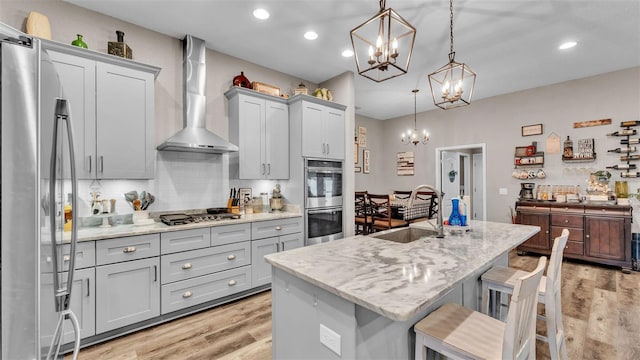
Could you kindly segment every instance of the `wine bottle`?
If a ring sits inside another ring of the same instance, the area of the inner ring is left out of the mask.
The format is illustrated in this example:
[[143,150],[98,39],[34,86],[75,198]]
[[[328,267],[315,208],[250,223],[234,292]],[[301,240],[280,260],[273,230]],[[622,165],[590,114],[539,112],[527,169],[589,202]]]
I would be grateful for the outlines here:
[[622,174],[621,172],[621,177],[626,178],[635,178],[640,177],[640,173],[638,172],[623,172]]
[[630,139],[622,139],[620,140],[620,144],[625,145],[634,144],[638,144],[640,143],[640,139],[637,138],[633,139],[629,138]]
[[631,120],[629,121],[625,121],[621,122],[620,126],[623,127],[637,126],[640,125],[640,121],[638,120]]
[[623,153],[629,153],[634,152],[638,149],[636,147],[632,146],[633,147],[618,148],[610,150],[608,150],[608,152]]
[[636,169],[636,164],[620,164],[618,165],[608,166],[606,167],[607,169],[622,170]]
[[623,161],[640,160],[640,155],[624,155],[620,157],[620,160]]
[[607,136],[625,136],[636,135],[637,131],[634,129],[624,129],[622,130],[616,131],[612,133],[607,134]]

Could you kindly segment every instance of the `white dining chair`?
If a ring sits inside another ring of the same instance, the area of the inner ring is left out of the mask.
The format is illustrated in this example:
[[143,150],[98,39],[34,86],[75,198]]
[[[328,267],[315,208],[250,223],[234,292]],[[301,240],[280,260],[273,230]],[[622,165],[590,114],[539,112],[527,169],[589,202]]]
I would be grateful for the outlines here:
[[489,316],[457,304],[446,304],[436,310],[417,323],[414,327],[416,338],[415,359],[426,359],[428,348],[453,359],[535,359],[536,343],[535,331],[538,287],[546,264],[546,257],[541,257],[535,270],[517,279],[511,299],[506,323],[500,321]]
[[[548,342],[552,360],[568,359],[563,325],[561,303],[561,273],[563,254],[570,232],[564,228],[561,235],[555,238],[546,275],[541,280],[538,293],[538,302],[543,303],[545,308],[545,315],[538,315],[538,318],[546,321],[547,336],[536,335],[537,339]],[[482,292],[481,311],[489,315],[489,302],[490,292],[496,292],[496,298],[499,298],[499,294],[512,294],[517,279],[527,272],[507,267],[495,266],[481,276],[482,284]],[[495,307],[491,315],[495,316]]]

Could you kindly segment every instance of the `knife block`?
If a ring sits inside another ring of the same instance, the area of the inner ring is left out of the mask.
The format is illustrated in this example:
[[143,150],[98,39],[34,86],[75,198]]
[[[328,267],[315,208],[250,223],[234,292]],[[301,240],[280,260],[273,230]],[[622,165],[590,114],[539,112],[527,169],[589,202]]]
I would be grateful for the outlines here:
[[238,205],[233,205],[235,206],[230,206],[228,207],[228,211],[233,214],[240,214],[240,209]]

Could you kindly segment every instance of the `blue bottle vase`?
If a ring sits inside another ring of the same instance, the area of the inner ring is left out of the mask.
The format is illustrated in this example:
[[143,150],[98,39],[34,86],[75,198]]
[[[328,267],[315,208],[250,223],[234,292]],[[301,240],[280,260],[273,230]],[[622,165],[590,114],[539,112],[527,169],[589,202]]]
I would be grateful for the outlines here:
[[452,211],[448,221],[450,226],[461,226],[463,225],[461,216],[459,212],[459,199],[455,198],[453,199],[452,200]]

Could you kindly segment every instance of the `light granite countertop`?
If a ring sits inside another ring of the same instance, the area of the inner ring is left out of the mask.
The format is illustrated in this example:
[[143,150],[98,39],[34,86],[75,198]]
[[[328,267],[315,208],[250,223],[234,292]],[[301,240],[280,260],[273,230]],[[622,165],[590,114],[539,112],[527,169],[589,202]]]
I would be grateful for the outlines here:
[[[229,219],[212,221],[182,225],[169,226],[161,222],[156,222],[152,224],[140,226],[129,224],[117,225],[106,228],[98,227],[83,227],[79,229],[78,236],[78,241],[88,241],[122,237],[140,235],[159,233],[199,228],[238,224],[298,217],[303,215],[299,212],[271,212],[267,213],[261,213],[245,214],[241,215],[240,219]],[[65,231],[64,236],[64,241],[70,241],[70,233]]]
[[[330,242],[268,255],[264,257],[271,265],[345,299],[395,321],[405,321],[425,309],[455,286],[501,255],[513,249],[541,230],[538,226],[476,221],[470,221],[470,231],[460,234],[448,235],[444,238],[427,238],[404,244],[360,235]],[[432,229],[427,223],[412,223],[413,227]]]

